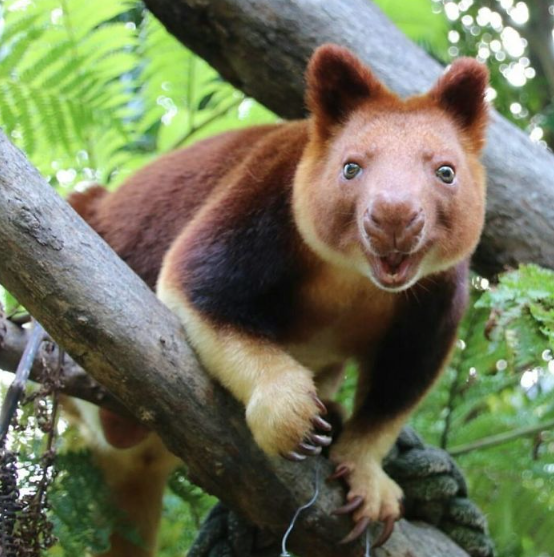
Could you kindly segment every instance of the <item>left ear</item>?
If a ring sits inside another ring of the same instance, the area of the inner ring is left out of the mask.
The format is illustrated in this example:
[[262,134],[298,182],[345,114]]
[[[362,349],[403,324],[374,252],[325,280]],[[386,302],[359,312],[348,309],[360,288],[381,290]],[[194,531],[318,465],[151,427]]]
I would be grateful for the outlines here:
[[485,98],[489,75],[486,66],[471,58],[460,58],[453,62],[451,66],[427,95],[453,117],[458,124],[469,137],[474,148],[477,152],[484,146],[486,125],[488,118],[488,108]]

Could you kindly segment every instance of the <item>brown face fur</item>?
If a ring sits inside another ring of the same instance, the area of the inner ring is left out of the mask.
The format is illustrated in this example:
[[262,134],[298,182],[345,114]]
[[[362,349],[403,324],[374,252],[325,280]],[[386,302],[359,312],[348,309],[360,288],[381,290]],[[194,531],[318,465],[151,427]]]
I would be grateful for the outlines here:
[[[389,91],[349,52],[336,46],[324,46],[315,53],[308,70],[308,102],[313,114],[310,140],[296,174],[294,189],[294,210],[297,224],[306,241],[324,259],[352,268],[372,279],[379,288],[392,291],[405,290],[423,277],[449,268],[471,254],[476,245],[483,225],[485,197],[484,171],[478,159],[482,143],[487,110],[483,99],[487,80],[486,69],[473,60],[463,59],[454,64],[427,95],[403,101]],[[445,165],[454,168],[455,178],[451,184],[444,183],[435,172]],[[360,172],[350,180],[343,175],[343,169],[348,162],[360,166]],[[324,78],[328,75],[340,75],[340,82]]]

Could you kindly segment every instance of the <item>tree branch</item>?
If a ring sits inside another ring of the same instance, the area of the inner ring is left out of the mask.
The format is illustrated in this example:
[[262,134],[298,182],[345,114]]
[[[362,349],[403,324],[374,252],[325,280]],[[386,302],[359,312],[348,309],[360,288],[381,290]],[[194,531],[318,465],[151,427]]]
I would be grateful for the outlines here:
[[527,39],[531,55],[536,64],[536,68],[545,81],[548,89],[548,97],[554,97],[554,46],[552,43],[552,35],[554,19],[550,11],[551,3],[547,0],[535,0],[535,2],[529,2],[528,5],[530,16],[529,22],[518,31]]
[[[66,354],[64,353],[62,383],[62,393],[81,399],[124,415],[129,413],[123,405],[119,402],[103,387],[95,381],[77,364]],[[8,372],[15,373],[18,364],[29,338],[29,330],[15,324],[10,320],[0,315],[0,329],[3,333],[0,339],[0,370]],[[42,382],[46,370],[56,368],[58,360],[58,349],[50,351],[42,350],[39,355],[34,361],[31,370],[30,379],[38,383]]]
[[495,447],[523,437],[530,436],[545,430],[554,429],[554,420],[551,420],[537,425],[520,428],[514,430],[484,438],[467,444],[454,447],[448,451],[453,456],[459,456],[477,450]]
[[[304,115],[303,91],[304,85],[303,75],[307,59],[315,47],[324,42],[339,43],[352,49],[395,91],[402,95],[416,94],[427,90],[441,72],[441,66],[420,48],[410,41],[368,0],[326,0],[320,3],[309,0],[221,0],[210,2],[203,0],[145,0],[146,5],[181,42],[204,58],[230,82],[284,118],[298,118]],[[484,159],[489,172],[489,192],[486,227],[474,261],[477,271],[488,275],[521,262],[532,262],[554,268],[554,164],[554,156],[532,143],[522,131],[494,112]]]
[[[254,443],[245,423],[243,408],[203,372],[187,344],[180,323],[155,297],[149,289],[51,188],[18,150],[0,132],[0,282],[26,307],[73,359],[118,398],[142,423],[158,432],[170,450],[185,461],[190,479],[259,526],[280,536],[297,508],[311,498],[315,466],[320,466],[323,477],[331,471],[331,464],[322,457],[300,464],[265,457]],[[361,544],[337,547],[337,542],[349,531],[349,520],[330,515],[342,501],[344,494],[340,486],[322,483],[319,501],[310,511],[302,514],[290,541],[291,550],[300,555],[331,557],[339,553],[345,557],[359,556]],[[409,549],[415,557],[462,556],[467,555],[437,530],[401,523],[383,554],[401,557]]]

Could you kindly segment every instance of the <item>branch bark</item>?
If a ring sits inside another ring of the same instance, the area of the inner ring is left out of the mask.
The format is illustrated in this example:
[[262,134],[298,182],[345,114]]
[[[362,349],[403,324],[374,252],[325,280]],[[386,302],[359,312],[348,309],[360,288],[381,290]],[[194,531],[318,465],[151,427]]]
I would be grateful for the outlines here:
[[548,91],[548,97],[554,97],[554,46],[552,43],[552,35],[554,19],[551,11],[551,3],[547,0],[537,0],[528,4],[530,15],[529,23],[519,31],[527,40],[529,44],[529,49],[539,71],[546,83]]
[[[124,406],[103,387],[95,381],[65,353],[63,362],[62,389],[63,394],[81,399],[121,414],[129,414]],[[18,364],[29,338],[29,330],[15,324],[0,314],[0,370],[15,373]],[[44,373],[57,366],[58,358],[58,352],[56,348],[52,351],[41,351],[32,366],[30,379],[39,383],[43,381]]]
[[[410,41],[368,0],[222,0],[145,0],[146,5],[181,42],[204,58],[230,82],[284,118],[298,118],[304,115],[303,88],[303,75],[306,62],[315,47],[326,42],[340,43],[353,50],[394,90],[404,96],[426,91],[441,73],[442,67],[420,48]],[[494,111],[484,160],[489,172],[489,192],[486,227],[474,261],[475,268],[487,276],[522,262],[532,262],[554,268],[554,169],[554,156],[532,143],[524,133]]]
[[[265,457],[253,442],[244,420],[242,408],[220,387],[212,382],[202,370],[187,344],[180,323],[155,297],[149,289],[51,188],[18,150],[0,132],[0,282],[26,307],[73,359],[111,392],[139,419],[158,433],[170,449],[186,463],[190,479],[241,513],[250,521],[278,536],[284,531],[296,509],[311,498],[316,465],[320,467],[322,478],[331,471],[330,463],[321,457],[299,465]],[[331,557],[339,553],[345,557],[360,556],[361,544],[337,548],[336,543],[349,531],[349,520],[330,515],[344,497],[341,487],[322,484],[320,497],[312,510],[302,514],[290,541],[291,549],[299,555]],[[468,556],[438,530],[403,522],[381,555],[401,557],[411,552],[414,557]]]

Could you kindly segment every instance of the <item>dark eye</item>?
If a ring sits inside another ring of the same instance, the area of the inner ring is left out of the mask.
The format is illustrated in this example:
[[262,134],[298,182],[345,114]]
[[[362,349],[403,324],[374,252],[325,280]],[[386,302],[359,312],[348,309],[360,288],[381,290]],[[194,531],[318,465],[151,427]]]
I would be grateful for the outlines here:
[[348,180],[350,180],[354,178],[358,175],[359,175],[362,169],[359,165],[355,163],[349,162],[344,165],[343,170],[343,176]]
[[452,184],[455,178],[455,172],[452,166],[444,165],[440,167],[435,171],[436,176],[444,183],[448,184]]

